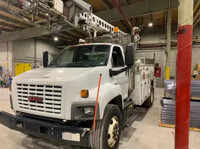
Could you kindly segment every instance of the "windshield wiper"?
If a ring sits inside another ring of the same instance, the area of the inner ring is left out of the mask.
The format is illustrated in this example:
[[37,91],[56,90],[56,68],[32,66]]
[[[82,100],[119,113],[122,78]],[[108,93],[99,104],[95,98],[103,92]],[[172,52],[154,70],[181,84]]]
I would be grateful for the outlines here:
[[70,64],[60,65],[55,65],[58,67],[94,67],[94,65],[85,64],[81,63],[68,63]]
[[80,64],[76,65],[78,64],[74,64],[72,65],[67,65],[64,67],[95,67],[92,65],[84,64]]

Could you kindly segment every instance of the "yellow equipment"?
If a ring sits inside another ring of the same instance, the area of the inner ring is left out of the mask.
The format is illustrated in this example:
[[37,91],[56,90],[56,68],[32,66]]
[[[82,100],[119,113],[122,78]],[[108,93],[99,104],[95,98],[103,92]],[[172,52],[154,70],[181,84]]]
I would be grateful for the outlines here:
[[15,76],[16,76],[24,72],[28,71],[32,69],[32,65],[28,63],[15,63]]

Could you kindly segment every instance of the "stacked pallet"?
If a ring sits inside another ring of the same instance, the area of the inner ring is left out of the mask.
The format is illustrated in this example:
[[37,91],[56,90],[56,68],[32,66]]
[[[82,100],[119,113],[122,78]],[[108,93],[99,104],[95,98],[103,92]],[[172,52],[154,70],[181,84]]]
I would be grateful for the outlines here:
[[175,80],[164,80],[164,97],[169,98],[173,98],[175,95],[176,84]]
[[[163,99],[162,104],[161,123],[162,122],[164,124],[170,124],[174,125],[175,123],[175,101],[174,101],[171,99]],[[191,100],[190,107],[190,127],[193,127],[200,128],[200,103],[199,101],[195,101]]]
[[[176,93],[176,84],[175,80],[165,80],[164,83],[165,85],[164,94],[166,98],[174,98]],[[200,99],[200,80],[191,80],[191,99]]]
[[[176,90],[175,92],[176,85],[174,80],[166,80],[165,83],[165,97],[162,101],[161,104],[162,106],[161,121],[162,124],[170,124],[174,125],[175,123],[175,107],[176,101],[175,97]],[[191,83],[191,94],[190,111],[190,127],[200,128],[200,80],[192,80]]]
[[191,99],[200,99],[200,80],[191,80]]

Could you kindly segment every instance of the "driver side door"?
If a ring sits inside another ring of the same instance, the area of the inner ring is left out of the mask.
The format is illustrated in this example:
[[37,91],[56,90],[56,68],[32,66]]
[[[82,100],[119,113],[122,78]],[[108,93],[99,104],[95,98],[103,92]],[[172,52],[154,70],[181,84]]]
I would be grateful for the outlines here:
[[[121,69],[125,67],[124,57],[122,52],[123,52],[121,47],[115,46],[114,45],[112,52],[112,70],[116,71]],[[120,86],[122,93],[123,99],[128,97],[128,92],[129,84],[128,75],[127,77],[126,72],[123,72],[115,76],[113,76],[113,77],[115,84]]]

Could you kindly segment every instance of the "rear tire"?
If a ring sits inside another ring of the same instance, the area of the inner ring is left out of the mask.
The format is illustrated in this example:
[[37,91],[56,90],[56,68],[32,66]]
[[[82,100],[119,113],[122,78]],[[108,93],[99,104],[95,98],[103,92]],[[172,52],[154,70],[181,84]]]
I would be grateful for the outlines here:
[[91,148],[94,149],[117,149],[119,143],[121,131],[122,122],[122,118],[120,110],[118,106],[114,105],[107,105],[106,109],[105,110],[103,119],[101,120],[96,121],[96,127],[91,137]]
[[151,108],[153,104],[154,100],[154,89],[155,88],[151,87],[151,91],[150,95],[146,101],[145,100],[144,106],[147,108]]

